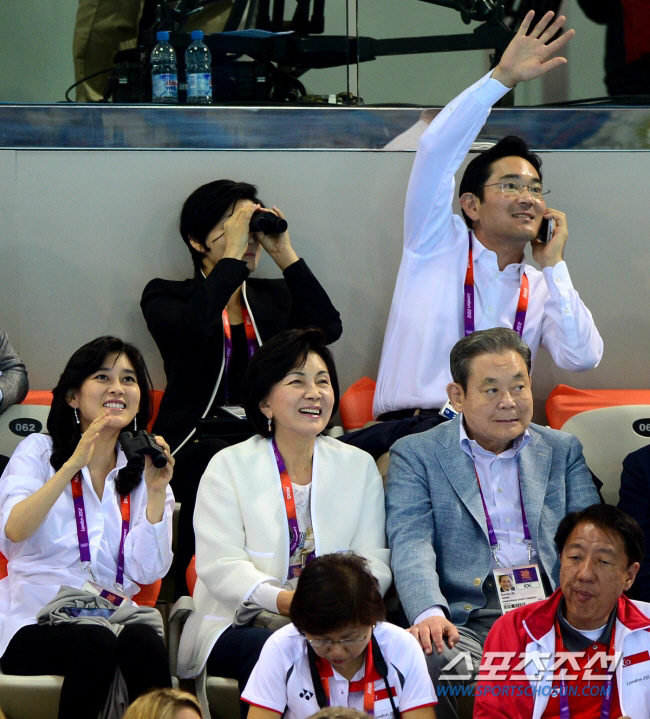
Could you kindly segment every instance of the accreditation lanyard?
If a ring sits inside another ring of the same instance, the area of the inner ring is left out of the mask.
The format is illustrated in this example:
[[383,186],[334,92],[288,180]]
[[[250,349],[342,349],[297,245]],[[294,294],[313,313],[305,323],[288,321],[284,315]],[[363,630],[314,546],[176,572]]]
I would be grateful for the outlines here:
[[[224,369],[225,379],[225,392],[226,404],[228,404],[228,373],[233,351],[232,332],[227,310],[225,308],[222,312],[222,318],[224,334],[225,350],[225,365]],[[257,340],[253,323],[249,312],[244,302],[242,300],[241,307],[246,338],[247,352],[247,359],[250,360],[259,348],[259,344]]]
[[[495,552],[500,548],[487,507],[483,493],[476,465],[474,464],[478,487],[485,515],[490,545],[493,557],[498,567],[500,565]],[[520,503],[524,533],[524,541],[527,546],[528,556],[528,562],[532,562],[532,548],[533,544],[525,512],[520,481],[518,475],[518,486],[520,498]]]
[[[613,672],[609,667],[607,671],[607,678],[603,683],[603,689],[600,718],[603,719],[610,719],[610,715],[612,698],[612,690]],[[570,714],[568,692],[564,676],[567,670],[563,668],[560,683],[559,703],[560,707],[560,719],[570,719]],[[559,640],[559,648],[563,656],[566,654],[560,626],[557,617],[555,621],[556,634]],[[608,657],[614,656],[615,626],[613,626],[610,641]]]
[[[472,240],[472,235],[470,230],[469,235],[469,245],[468,262],[464,285],[464,308],[465,312],[464,321],[464,330],[465,336],[471,335],[475,330],[475,300],[473,263]],[[521,338],[523,333],[529,299],[529,281],[525,272],[522,272],[522,276],[519,296],[513,328]]]
[[[289,558],[293,556],[299,547],[300,543],[300,530],[297,517],[294,494],[290,478],[284,461],[279,451],[275,438],[272,438],[272,445],[280,477],[288,524],[290,541]],[[316,551],[312,551],[305,560],[305,564],[313,559]],[[291,577],[299,575],[295,572],[294,568],[290,568]]]
[[[375,690],[375,681],[380,680],[381,677],[374,666],[372,655],[372,641],[367,644],[365,660],[365,673],[363,679],[349,682],[349,693],[364,691],[364,710],[366,714],[374,716]],[[316,663],[327,701],[329,707],[330,699],[329,680],[333,675],[333,670],[331,664],[324,658],[317,656]]]
[[[97,581],[91,569],[91,559],[83,492],[82,474],[79,470],[71,481],[73,501],[81,564],[84,569],[88,570],[95,581]],[[130,523],[130,495],[120,496],[120,509],[122,520],[121,532],[116,575],[116,586],[122,590],[124,579],[124,550],[126,537],[129,531]]]

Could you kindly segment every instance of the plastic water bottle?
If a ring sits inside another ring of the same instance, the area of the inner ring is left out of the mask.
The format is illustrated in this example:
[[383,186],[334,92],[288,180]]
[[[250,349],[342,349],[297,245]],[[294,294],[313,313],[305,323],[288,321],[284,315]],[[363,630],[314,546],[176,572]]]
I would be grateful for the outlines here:
[[152,92],[152,102],[157,103],[176,103],[178,99],[178,80],[175,51],[169,43],[169,31],[159,31],[156,36],[158,43],[153,50],[151,56]]
[[212,99],[212,87],[211,54],[209,49],[203,42],[203,31],[196,30],[191,33],[192,42],[188,48],[185,55],[187,86],[187,101],[192,103],[209,104]]

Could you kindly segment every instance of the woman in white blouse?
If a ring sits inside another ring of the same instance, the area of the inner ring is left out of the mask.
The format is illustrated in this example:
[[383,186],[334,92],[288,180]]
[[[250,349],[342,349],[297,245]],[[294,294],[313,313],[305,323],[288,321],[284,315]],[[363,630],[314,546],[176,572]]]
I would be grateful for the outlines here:
[[164,643],[154,627],[135,622],[124,626],[118,636],[105,626],[74,621],[58,625],[35,623],[38,612],[55,598],[61,586],[98,593],[105,589],[115,604],[138,593],[140,584],[150,583],[164,576],[171,565],[171,531],[174,500],[169,486],[174,462],[162,437],[155,438],[169,462],[158,470],[146,456],[144,469],[129,467],[117,438],[123,429],[146,428],[150,412],[150,381],[142,356],[136,348],[113,337],[101,337],[81,347],[69,361],[53,391],[53,401],[47,424],[49,435],[31,434],[16,449],[0,480],[0,550],[8,558],[8,576],[0,582],[0,665],[4,674],[64,674],[58,717],[96,718],[105,703],[117,666],[121,671],[131,700],[154,686],[171,686]]
[[242,690],[271,630],[258,626],[260,617],[288,616],[295,582],[303,566],[317,555],[351,549],[366,558],[383,594],[390,584],[389,552],[386,546],[383,483],[370,454],[321,435],[338,404],[339,390],[334,362],[319,329],[288,330],[265,342],[249,363],[242,390],[247,415],[259,434],[245,442],[223,450],[212,459],[201,481],[194,515],[197,580],[194,593],[195,609],[185,626],[179,652],[179,673],[185,677],[197,676],[207,664],[207,674],[237,678]]

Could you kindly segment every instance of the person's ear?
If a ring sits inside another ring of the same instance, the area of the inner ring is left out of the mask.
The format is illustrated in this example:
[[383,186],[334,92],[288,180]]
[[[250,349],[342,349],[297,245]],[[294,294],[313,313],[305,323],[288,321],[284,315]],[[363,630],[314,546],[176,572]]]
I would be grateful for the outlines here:
[[73,408],[77,408],[79,406],[75,390],[68,390],[65,398],[68,405]]
[[639,562],[635,562],[630,565],[627,569],[627,575],[624,589],[625,591],[629,590],[632,585],[639,570],[640,566]]
[[273,414],[265,398],[259,403],[259,408],[262,413],[267,419],[273,419]]
[[461,207],[465,213],[472,221],[476,221],[479,215],[478,212],[480,205],[480,200],[472,193],[466,192],[460,197],[459,202]]
[[202,244],[197,241],[192,237],[190,237],[189,240],[190,244],[194,250],[198,252],[203,255],[205,255],[207,250],[206,249]]
[[446,389],[448,397],[454,409],[458,412],[462,412],[463,405],[464,399],[464,393],[461,386],[457,383],[453,382],[448,384]]

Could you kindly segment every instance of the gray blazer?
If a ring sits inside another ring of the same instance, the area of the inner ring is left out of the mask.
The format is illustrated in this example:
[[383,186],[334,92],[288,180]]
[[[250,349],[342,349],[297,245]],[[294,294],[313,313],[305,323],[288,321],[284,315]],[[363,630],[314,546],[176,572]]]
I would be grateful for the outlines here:
[[0,412],[2,412],[10,406],[23,400],[27,393],[29,387],[26,368],[10,344],[6,333],[0,328],[0,390],[2,394],[0,401]]
[[[402,438],[393,445],[386,487],[387,532],[396,587],[410,623],[421,613],[434,605],[441,605],[452,622],[461,625],[467,621],[470,611],[486,606],[482,585],[491,570],[491,554],[485,517],[472,460],[460,447],[460,417],[428,431]],[[584,459],[578,439],[566,433],[531,424],[528,429],[532,439],[517,457],[522,495],[532,538],[542,568],[555,588],[559,578],[559,560],[552,540],[560,520],[568,513],[600,501]]]

